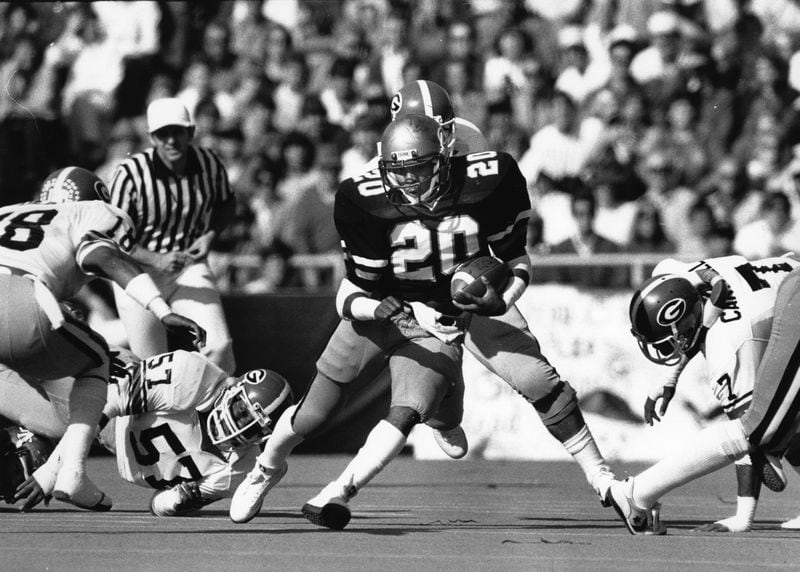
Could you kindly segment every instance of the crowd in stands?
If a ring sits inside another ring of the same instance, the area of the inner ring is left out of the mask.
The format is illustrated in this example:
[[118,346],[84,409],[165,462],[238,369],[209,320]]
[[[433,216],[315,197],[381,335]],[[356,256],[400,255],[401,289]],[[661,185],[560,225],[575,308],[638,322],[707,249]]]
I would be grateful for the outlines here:
[[[357,173],[375,153],[375,145],[389,119],[389,99],[406,81],[432,79],[450,92],[458,115],[480,126],[492,148],[513,154],[526,178],[534,210],[529,236],[531,254],[561,253],[650,252],[693,258],[734,253],[756,258],[800,249],[800,2],[794,0],[420,0],[241,0],[226,2],[8,2],[0,6],[0,204],[30,200],[45,174],[67,164],[83,165],[107,179],[122,157],[149,144],[143,114],[149,100],[166,95],[180,97],[196,118],[198,144],[214,148],[226,163],[238,201],[238,221],[216,243],[217,252],[257,256],[260,264],[222,269],[229,289],[256,292],[325,283],[325,275],[291,271],[285,261],[293,254],[337,252],[338,242],[330,214],[337,181]],[[567,272],[556,279],[602,286],[619,286],[617,272]]]

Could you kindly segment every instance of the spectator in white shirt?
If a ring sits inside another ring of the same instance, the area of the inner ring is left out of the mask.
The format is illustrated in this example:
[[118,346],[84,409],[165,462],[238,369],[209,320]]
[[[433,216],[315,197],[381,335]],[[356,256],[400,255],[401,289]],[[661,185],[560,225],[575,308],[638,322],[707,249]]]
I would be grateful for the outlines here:
[[800,224],[793,218],[791,204],[787,196],[781,192],[769,192],[765,198],[762,207],[762,218],[748,224],[739,229],[736,233],[733,246],[736,253],[751,259],[755,259],[779,255],[792,251],[800,253]]
[[579,176],[587,163],[598,152],[602,138],[604,127],[602,120],[592,116],[580,119],[578,103],[567,93],[557,90],[553,96],[552,121],[534,134],[531,139],[529,148],[521,158],[519,162],[520,169],[530,185],[535,183],[541,172],[554,179],[570,176]]
[[631,62],[630,71],[637,83],[642,84],[661,79],[677,70],[681,51],[681,26],[679,16],[669,11],[659,11],[651,15],[647,22],[647,29],[650,39],[651,45],[638,53]]

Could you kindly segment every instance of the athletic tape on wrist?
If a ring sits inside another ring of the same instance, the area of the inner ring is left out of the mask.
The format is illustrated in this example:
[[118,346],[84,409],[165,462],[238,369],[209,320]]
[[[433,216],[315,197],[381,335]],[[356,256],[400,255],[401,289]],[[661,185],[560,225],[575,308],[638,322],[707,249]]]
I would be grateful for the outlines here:
[[164,299],[160,295],[151,301],[148,306],[148,308],[160,321],[165,316],[172,313],[172,309]]
[[127,295],[152,312],[160,319],[171,312],[169,305],[164,301],[158,288],[148,274],[142,273],[130,280],[125,288]]

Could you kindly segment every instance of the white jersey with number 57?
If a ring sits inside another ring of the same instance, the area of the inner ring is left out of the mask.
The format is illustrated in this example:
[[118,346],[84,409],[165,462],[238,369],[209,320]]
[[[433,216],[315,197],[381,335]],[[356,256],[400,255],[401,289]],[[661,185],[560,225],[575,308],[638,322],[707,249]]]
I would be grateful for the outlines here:
[[163,489],[187,480],[200,481],[207,495],[213,494],[221,498],[229,494],[235,479],[248,470],[259,450],[255,445],[232,453],[221,451],[210,443],[205,432],[205,424],[200,414],[209,410],[228,375],[200,353],[180,350],[148,358],[127,367],[127,375],[114,375],[117,391],[110,390],[104,413],[109,418],[121,416],[116,422],[116,454],[119,473],[124,479],[141,486]]
[[729,285],[729,293],[723,302],[724,310],[707,332],[703,351],[707,364],[708,379],[717,398],[728,416],[737,417],[748,407],[752,399],[755,376],[770,336],[778,287],[788,274],[800,265],[796,259],[787,257],[774,257],[757,260],[748,260],[740,255],[707,259],[688,266],[687,270],[693,283],[698,284],[697,272],[706,269],[714,269]]
[[82,262],[87,253],[98,247],[120,247],[124,252],[130,249],[133,225],[127,214],[113,206],[98,200],[54,204],[50,203],[27,203],[0,207],[0,266],[16,273],[30,275],[43,282],[58,300],[65,300],[75,295],[90,279],[88,271],[82,267]]

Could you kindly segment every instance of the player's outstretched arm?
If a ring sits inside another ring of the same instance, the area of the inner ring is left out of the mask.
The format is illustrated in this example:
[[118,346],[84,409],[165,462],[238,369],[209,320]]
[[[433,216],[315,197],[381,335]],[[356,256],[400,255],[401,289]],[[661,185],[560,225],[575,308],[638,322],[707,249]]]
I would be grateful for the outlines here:
[[206,333],[198,324],[188,318],[174,313],[163,297],[155,284],[138,263],[112,243],[104,242],[82,250],[82,255],[78,261],[82,268],[91,274],[112,280],[124,288],[127,294],[158,317],[167,330],[181,338],[183,342],[200,349],[205,345]]
[[[684,354],[678,363],[671,372],[666,382],[650,391],[644,405],[644,419],[651,427],[654,421],[660,421],[667,411],[669,405],[675,394],[678,380],[682,372],[690,361]],[[660,406],[657,413],[656,406],[660,400]]]

